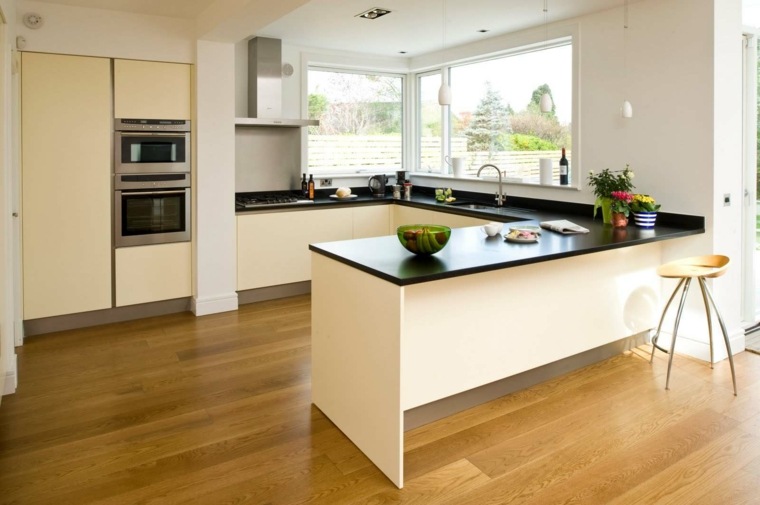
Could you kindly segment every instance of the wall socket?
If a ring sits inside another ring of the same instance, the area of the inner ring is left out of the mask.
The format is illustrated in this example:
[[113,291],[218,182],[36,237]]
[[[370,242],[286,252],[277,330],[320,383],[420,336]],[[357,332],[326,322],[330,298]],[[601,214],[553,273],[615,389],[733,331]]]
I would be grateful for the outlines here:
[[730,193],[728,193],[723,195],[723,200],[724,206],[730,206],[731,204],[731,197]]
[[332,186],[332,179],[320,179],[320,187],[323,187]]

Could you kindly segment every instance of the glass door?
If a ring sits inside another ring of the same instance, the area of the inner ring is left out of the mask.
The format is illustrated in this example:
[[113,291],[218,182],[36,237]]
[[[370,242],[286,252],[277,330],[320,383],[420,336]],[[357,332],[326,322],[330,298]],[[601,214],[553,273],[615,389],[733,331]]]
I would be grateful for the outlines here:
[[744,231],[743,250],[743,299],[742,316],[747,328],[754,326],[760,321],[760,218],[758,196],[758,188],[760,168],[758,164],[760,148],[760,101],[758,103],[760,79],[760,65],[757,33],[747,30],[744,35],[744,77],[743,81],[744,143],[743,210]]

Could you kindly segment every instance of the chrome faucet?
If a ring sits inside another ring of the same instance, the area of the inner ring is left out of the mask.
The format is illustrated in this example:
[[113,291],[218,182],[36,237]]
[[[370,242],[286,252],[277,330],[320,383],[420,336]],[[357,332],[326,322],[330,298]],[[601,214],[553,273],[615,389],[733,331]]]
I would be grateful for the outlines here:
[[497,207],[501,207],[505,200],[505,196],[502,190],[502,174],[499,168],[492,164],[484,164],[479,168],[476,176],[480,177],[481,172],[484,168],[488,167],[492,167],[497,171],[498,177],[498,192],[496,195],[496,203]]

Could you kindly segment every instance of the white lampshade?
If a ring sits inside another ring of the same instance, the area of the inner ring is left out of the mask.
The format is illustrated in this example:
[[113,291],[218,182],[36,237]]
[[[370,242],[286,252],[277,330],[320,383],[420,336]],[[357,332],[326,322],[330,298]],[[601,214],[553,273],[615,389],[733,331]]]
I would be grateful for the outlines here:
[[544,93],[541,97],[539,103],[541,112],[547,113],[551,111],[553,107],[553,102],[551,97],[548,93]]
[[452,97],[451,89],[448,84],[444,82],[439,89],[438,96],[438,101],[441,106],[446,105],[451,105]]
[[621,110],[622,117],[625,118],[632,118],[633,114],[632,107],[631,103],[627,100],[624,100]]

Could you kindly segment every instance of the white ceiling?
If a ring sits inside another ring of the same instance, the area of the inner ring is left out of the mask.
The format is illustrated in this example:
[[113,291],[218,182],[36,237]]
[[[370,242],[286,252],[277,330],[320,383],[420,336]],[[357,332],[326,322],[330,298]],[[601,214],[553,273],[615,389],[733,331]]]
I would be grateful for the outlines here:
[[[406,51],[407,56],[414,56],[442,49],[444,36],[443,5],[446,1],[445,37],[447,46],[453,46],[500,34],[542,25],[544,21],[543,6],[545,0],[311,0],[245,37],[257,35],[279,38],[289,44],[325,49],[344,50],[375,55],[398,56],[401,51]],[[43,2],[189,19],[197,19],[205,9],[236,4],[241,9],[260,9],[261,2],[249,0],[131,0],[36,0]],[[624,0],[548,0],[550,23],[608,9],[622,7]],[[760,0],[743,0],[746,24],[760,27]],[[393,11],[386,16],[373,20],[360,19],[354,16],[373,7],[380,7]],[[637,0],[629,0],[632,14]],[[488,30],[486,34],[477,31]]]

